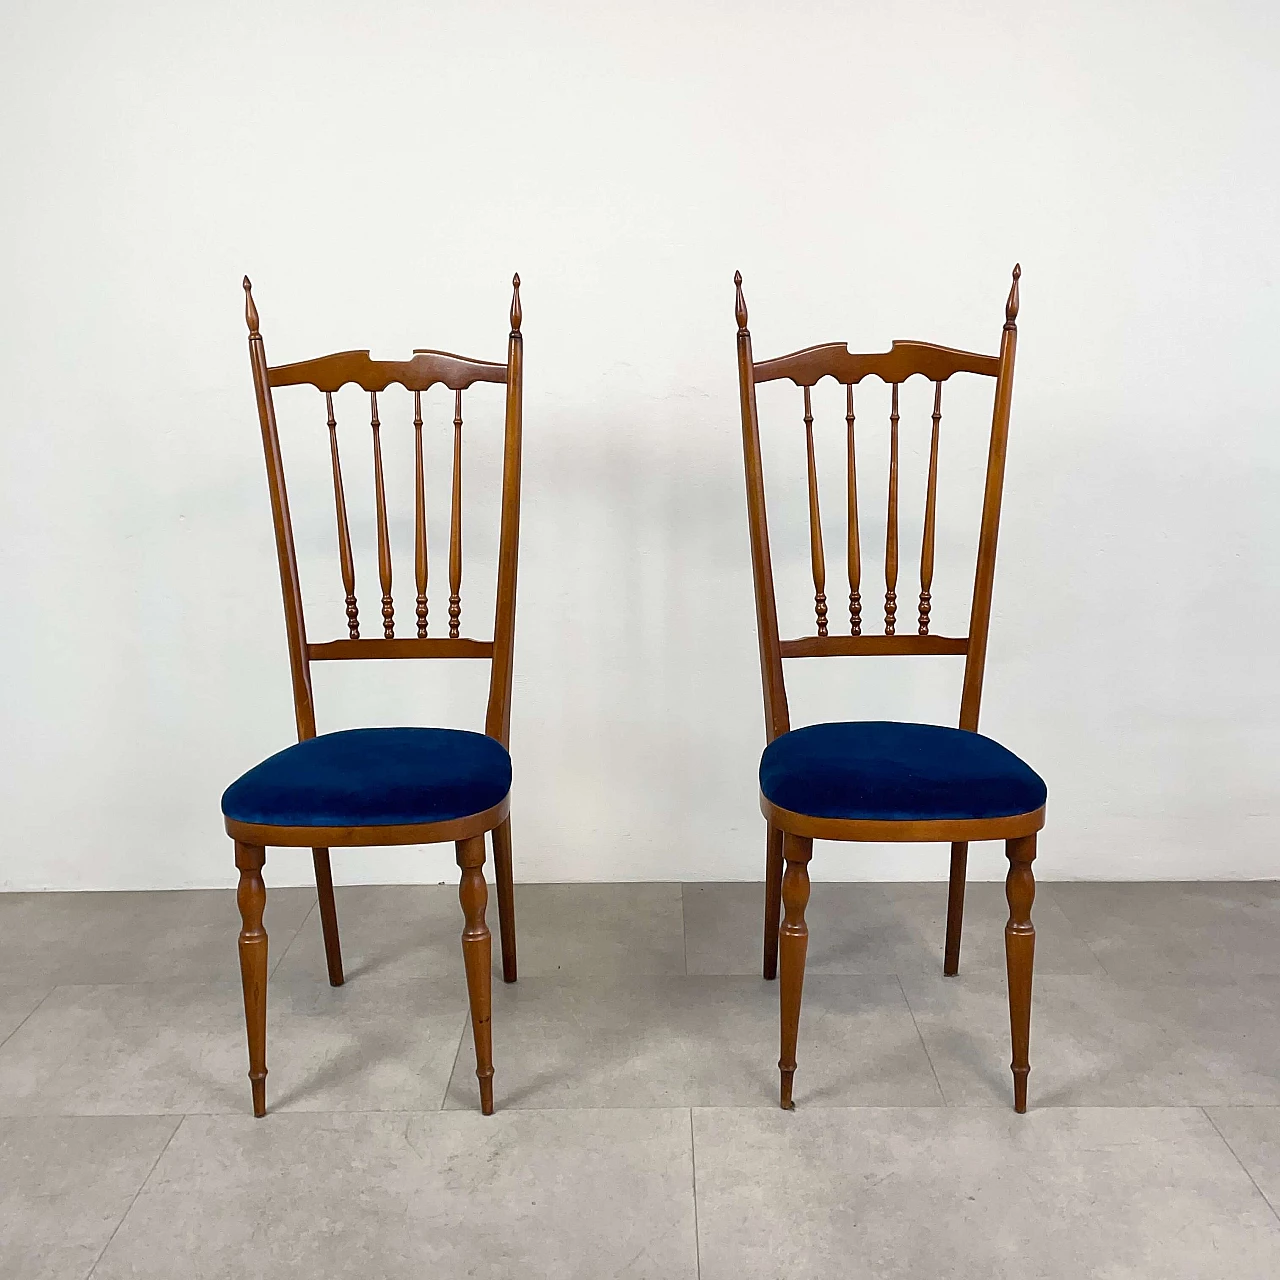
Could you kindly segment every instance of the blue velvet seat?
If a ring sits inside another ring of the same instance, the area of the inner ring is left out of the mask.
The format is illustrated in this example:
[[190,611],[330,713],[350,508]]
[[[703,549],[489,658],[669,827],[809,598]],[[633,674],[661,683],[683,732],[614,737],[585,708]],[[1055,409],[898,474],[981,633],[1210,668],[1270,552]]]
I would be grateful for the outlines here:
[[355,827],[407,825],[446,821],[480,813],[500,803],[511,788],[511,760],[504,746],[484,734],[452,729],[400,727],[355,729],[326,734],[297,743],[263,761],[232,784],[222,796],[222,814],[238,822],[278,826]]
[[898,821],[998,818],[1032,812],[1046,803],[1047,788],[1041,778],[1018,757],[994,741],[976,733],[928,724],[877,721],[821,723],[793,730],[772,741],[763,753],[760,766],[760,792],[775,806],[817,818]]

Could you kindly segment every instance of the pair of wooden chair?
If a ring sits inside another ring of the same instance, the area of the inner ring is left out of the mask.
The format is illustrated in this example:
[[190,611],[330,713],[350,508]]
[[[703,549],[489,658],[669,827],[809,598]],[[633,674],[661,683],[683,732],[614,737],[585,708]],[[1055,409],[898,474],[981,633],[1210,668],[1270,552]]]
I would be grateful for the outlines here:
[[[1006,940],[1016,1110],[1025,1111],[1034,930],[1030,919],[1036,834],[1044,824],[1045,785],[1017,756],[976,732],[986,652],[1015,358],[1019,268],[1015,267],[998,356],[980,355],[917,342],[895,342],[889,352],[855,356],[842,344],[827,344],[763,362],[754,361],[740,276],[735,274],[738,361],[750,536],[768,744],[760,764],[761,809],[768,823],[763,975],[780,979],[781,1105],[790,1110],[807,942],[808,865],[814,840],[950,842],[951,854],[944,974],[958,973],[968,841],[1004,839],[1009,862]],[[235,842],[242,928],[239,940],[254,1114],[265,1115],[267,938],[262,922],[266,895],[262,873],[266,846],[312,847],[329,980],[336,987],[343,977],[329,850],[334,847],[455,842],[461,877],[462,937],[482,1112],[492,1114],[491,937],[486,923],[485,834],[492,837],[505,982],[517,978],[511,839],[509,734],[520,492],[523,357],[519,276],[514,277],[507,362],[491,363],[420,349],[407,361],[377,361],[355,350],[282,366],[268,366],[249,280],[244,281],[250,353],[274,519],[299,741],[238,778],[222,797],[225,826]],[[369,728],[317,735],[310,672],[314,660],[444,657],[490,659],[490,690],[484,735],[442,728]],[[790,730],[782,661],[786,657],[958,654],[966,658],[959,728],[898,722],[832,722]],[[943,383],[962,372],[996,380],[970,627],[963,638],[930,634]],[[309,643],[272,391],[306,383],[324,393],[348,638]],[[780,640],[769,544],[755,387],[786,378],[803,389],[816,636]],[[477,382],[505,385],[505,430],[494,639],[476,641],[460,635],[462,560],[462,395]],[[863,634],[853,388],[871,375],[891,386],[884,634]],[[369,393],[382,635],[362,638],[333,396],[349,382]],[[916,635],[897,635],[899,386],[917,374],[935,383]],[[810,392],[826,376],[846,386],[849,635],[831,635]],[[413,394],[415,458],[415,635],[397,638],[378,396],[394,382]],[[422,395],[438,383],[455,392],[447,637],[429,635]]]

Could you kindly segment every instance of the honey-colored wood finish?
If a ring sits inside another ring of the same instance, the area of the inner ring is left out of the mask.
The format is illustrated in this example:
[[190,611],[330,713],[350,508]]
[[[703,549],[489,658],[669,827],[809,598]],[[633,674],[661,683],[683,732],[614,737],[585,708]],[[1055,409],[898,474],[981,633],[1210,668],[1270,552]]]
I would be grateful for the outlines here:
[[456,843],[456,858],[461,871],[459,896],[464,916],[462,943],[467,980],[482,1113],[489,1116],[493,1113],[493,1075],[491,1021],[491,935],[486,923],[487,888],[484,876],[485,843],[482,835]]
[[1036,838],[1035,834],[1007,841],[1006,851],[1009,867],[1006,883],[1006,896],[1010,912],[1005,935],[1011,1026],[1012,1054],[1011,1068],[1014,1079],[1016,1112],[1022,1113],[1026,1111],[1029,1064],[1029,1035],[1035,938],[1031,915],[1035,889],[1032,866],[1036,853]]
[[[1016,349],[1020,267],[1014,268],[998,357],[918,342],[894,342],[888,352],[855,355],[843,344],[824,344],[766,361],[754,361],[741,275],[735,273],[735,318],[749,527],[767,737],[770,743],[790,729],[782,659],[864,655],[954,655],[966,658],[959,728],[976,732],[986,653]],[[1008,950],[1016,1109],[1025,1110],[1033,932],[1029,915],[1034,892],[1030,866],[1045,809],[990,820],[864,821],[818,818],[780,808],[761,796],[760,805],[768,824],[763,976],[780,975],[782,1106],[791,1107],[807,935],[808,866],[813,840],[943,842],[952,845],[944,973],[958,973],[968,842],[1005,839],[1010,860]],[[779,635],[768,530],[756,394],[759,383],[788,378],[803,390],[812,565],[817,603],[825,607],[810,389],[826,376],[846,385],[849,615],[850,636],[829,636],[824,608],[818,608],[815,635],[784,641]],[[943,383],[959,373],[995,379],[993,414],[968,635],[959,638],[930,634],[936,540]],[[888,501],[886,515],[884,635],[863,635],[860,594],[861,572],[855,444],[854,386],[869,376],[890,384]],[[899,386],[916,375],[935,382],[921,554],[917,635],[896,635],[899,563]],[[778,881],[783,861],[780,896],[784,922],[778,928]]]
[[429,608],[427,595],[429,572],[424,458],[422,433],[423,423],[420,391],[414,391],[415,471],[415,582],[417,590],[415,609],[417,639],[427,638]]
[[948,906],[944,952],[944,976],[956,976],[959,971],[959,962],[967,868],[968,841],[954,841],[951,846],[951,855],[949,875]]
[[[368,351],[348,351],[283,366],[269,367],[248,277],[244,281],[250,359],[266,463],[283,597],[298,740],[317,736],[309,663],[314,661],[423,658],[490,659],[491,667],[485,733],[509,746],[519,522],[523,357],[519,276],[514,276],[507,360],[502,365],[431,350],[415,350],[408,361],[373,361]],[[464,917],[463,946],[476,1047],[482,1111],[493,1110],[490,1020],[490,935],[485,921],[484,834],[493,832],[504,980],[515,981],[517,974],[509,796],[486,811],[445,822],[369,827],[284,827],[224,820],[236,847],[242,927],[240,947],[254,1112],[265,1114],[266,934],[261,922],[267,894],[262,874],[267,846],[312,847],[329,980],[341,986],[343,977],[330,857],[331,848],[455,842],[460,870],[460,899]],[[273,389],[310,384],[324,394],[333,480],[340,572],[344,590],[346,638],[308,642],[273,396]],[[493,639],[461,636],[461,393],[476,383],[502,384],[506,388],[498,575]],[[382,632],[381,639],[360,636],[355,571],[332,393],[351,381],[369,393]],[[396,637],[392,555],[382,449],[383,424],[377,395],[396,383],[413,393],[415,513],[414,635]],[[428,637],[428,558],[421,394],[439,383],[454,391],[454,467],[451,509],[449,638]]]
[[261,846],[236,842],[235,860],[239,875],[237,902],[242,921],[238,944],[245,1012],[253,1111],[259,1117],[265,1115],[266,1048],[266,1007],[268,964],[268,938],[263,923],[266,895],[262,872],[265,861],[265,849]]
[[773,980],[777,974],[780,916],[782,904],[781,896],[784,867],[782,831],[770,824],[768,828],[765,891],[764,941],[763,974],[766,979]]
[[846,387],[847,397],[846,418],[847,440],[847,564],[848,571],[850,632],[851,636],[859,636],[861,632],[861,599],[860,594],[861,560],[857,496],[854,389],[851,383]]
[[780,1052],[779,1067],[781,1079],[780,1100],[783,1109],[794,1110],[792,1095],[793,1079],[797,1066],[796,1053],[808,938],[805,910],[810,896],[808,865],[812,856],[812,839],[786,831],[783,838],[784,870],[781,893],[784,915],[780,930],[779,946],[780,986]]

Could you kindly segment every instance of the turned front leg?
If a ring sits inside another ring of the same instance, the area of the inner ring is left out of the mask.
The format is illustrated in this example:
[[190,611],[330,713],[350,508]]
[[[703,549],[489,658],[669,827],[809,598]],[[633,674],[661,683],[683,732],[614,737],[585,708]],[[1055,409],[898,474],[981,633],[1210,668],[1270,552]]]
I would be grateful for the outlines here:
[[783,1109],[794,1110],[792,1095],[799,1021],[807,951],[808,931],[804,913],[811,893],[807,867],[812,855],[812,840],[786,833],[783,842],[784,869],[781,891],[783,918],[779,932],[781,1050],[779,1064],[781,1079],[780,1101]]
[[266,1028],[266,993],[268,969],[268,938],[262,922],[266,898],[265,886],[261,872],[266,860],[264,847],[238,842],[235,847],[236,864],[240,874],[236,900],[243,923],[238,942],[244,1001],[253,1110],[255,1117],[266,1115],[265,1084],[267,1073],[265,1058]]
[[1036,835],[1006,841],[1006,855],[1010,863],[1006,883],[1006,893],[1010,914],[1005,930],[1012,1045],[1011,1068],[1014,1080],[1015,1110],[1020,1114],[1026,1111],[1029,1065],[1029,1037],[1035,934],[1031,913],[1035,890],[1032,866],[1036,853]]
[[462,943],[467,980],[482,1112],[485,1116],[493,1113],[493,1076],[491,1028],[491,935],[485,920],[488,893],[483,871],[485,859],[485,843],[483,835],[456,842],[456,853],[461,872],[459,896],[464,916]]

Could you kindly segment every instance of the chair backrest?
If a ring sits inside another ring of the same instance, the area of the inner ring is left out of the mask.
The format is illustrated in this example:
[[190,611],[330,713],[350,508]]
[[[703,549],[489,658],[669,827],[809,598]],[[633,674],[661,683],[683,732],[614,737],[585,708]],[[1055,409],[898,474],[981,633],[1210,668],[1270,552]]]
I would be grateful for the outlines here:
[[[895,341],[888,352],[855,355],[842,343],[820,345],[763,362],[754,361],[740,274],[735,273],[738,364],[751,548],[767,731],[770,742],[790,729],[782,659],[843,655],[962,654],[966,659],[959,725],[976,731],[985,663],[1015,359],[1020,267],[1015,265],[998,356],[981,355],[915,341]],[[944,382],[959,372],[995,378],[994,404],[968,636],[936,636],[929,632],[935,549],[938,456]],[[770,551],[755,386],[776,379],[789,379],[803,390],[811,558],[817,635],[780,641]],[[871,375],[891,386],[883,635],[862,633],[862,572],[856,475],[854,386]],[[846,387],[849,635],[830,635],[811,403],[811,388],[828,375]],[[897,635],[899,386],[917,373],[935,383],[921,556],[917,630],[913,635]]]
[[[319,660],[381,658],[479,658],[492,660],[485,733],[507,746],[509,733],[519,521],[522,412],[522,354],[520,280],[514,276],[506,363],[483,362],[433,350],[415,350],[407,361],[373,360],[367,351],[346,351],[283,366],[268,366],[249,278],[244,279],[250,357],[266,461],[284,603],[298,736],[301,741],[317,734],[309,663]],[[305,383],[323,393],[326,408],[341,577],[345,593],[347,638],[318,643],[308,642],[287,491],[272,390]],[[493,640],[469,639],[460,634],[462,565],[462,462],[463,392],[476,383],[497,383],[506,386],[502,493]],[[369,393],[381,613],[377,621],[382,637],[363,638],[333,403],[333,393],[350,381]],[[378,395],[395,382],[413,394],[415,446],[415,609],[409,635],[397,638],[391,552],[382,457]],[[422,433],[422,393],[439,383],[454,391],[452,490],[450,514],[448,636],[429,636],[427,522]]]

